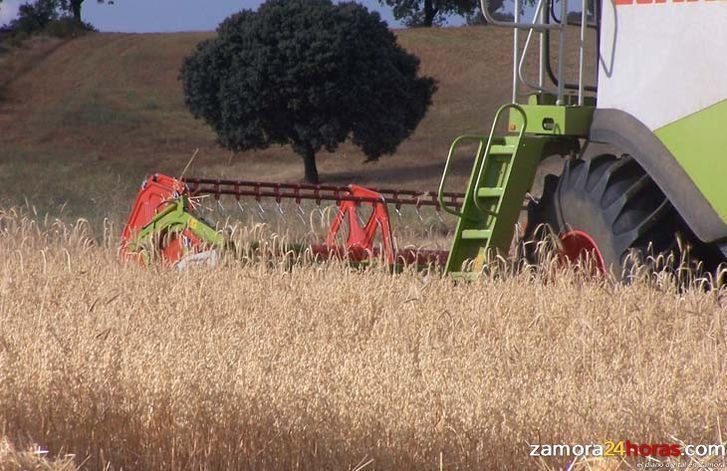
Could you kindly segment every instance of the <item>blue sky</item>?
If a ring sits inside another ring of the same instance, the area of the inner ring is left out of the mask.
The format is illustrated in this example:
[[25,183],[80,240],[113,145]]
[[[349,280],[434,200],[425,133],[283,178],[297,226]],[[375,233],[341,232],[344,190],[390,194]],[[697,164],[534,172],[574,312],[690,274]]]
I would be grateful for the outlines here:
[[[231,14],[245,8],[255,9],[263,2],[259,0],[116,0],[115,5],[100,5],[94,0],[86,0],[84,4],[84,17],[101,31],[114,32],[155,32],[213,30],[225,18]],[[18,6],[28,0],[4,0],[0,5],[0,25],[4,24],[16,15]],[[358,0],[369,8],[380,12],[385,20],[392,26],[397,26],[389,9],[380,5],[377,0]]]

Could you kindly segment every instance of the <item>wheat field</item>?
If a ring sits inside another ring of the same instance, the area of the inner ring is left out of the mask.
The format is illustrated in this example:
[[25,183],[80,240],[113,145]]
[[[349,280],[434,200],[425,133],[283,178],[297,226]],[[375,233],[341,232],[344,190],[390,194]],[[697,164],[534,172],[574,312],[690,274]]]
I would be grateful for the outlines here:
[[[354,269],[341,264],[290,264],[283,260],[226,260],[217,267],[183,271],[120,265],[116,257],[114,227],[94,236],[83,222],[71,226],[11,210],[0,215],[0,469],[307,469],[363,470],[394,469],[565,469],[565,460],[541,461],[527,456],[531,443],[601,443],[605,440],[716,442],[727,417],[724,290],[697,285],[679,291],[667,276],[652,276],[628,285],[584,278],[571,271],[516,271],[458,285],[434,273],[390,273],[381,269]],[[580,469],[628,469],[612,460],[600,468],[583,465]]]

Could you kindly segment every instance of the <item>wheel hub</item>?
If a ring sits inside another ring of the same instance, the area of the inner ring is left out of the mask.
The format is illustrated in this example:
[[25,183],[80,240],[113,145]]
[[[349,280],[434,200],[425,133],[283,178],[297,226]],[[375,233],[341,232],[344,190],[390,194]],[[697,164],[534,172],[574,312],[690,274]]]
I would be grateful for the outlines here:
[[600,250],[594,239],[586,232],[579,230],[572,230],[561,235],[560,238],[562,249],[562,256],[567,260],[573,263],[578,263],[580,262],[589,264],[599,273],[606,273],[606,268],[604,260]]

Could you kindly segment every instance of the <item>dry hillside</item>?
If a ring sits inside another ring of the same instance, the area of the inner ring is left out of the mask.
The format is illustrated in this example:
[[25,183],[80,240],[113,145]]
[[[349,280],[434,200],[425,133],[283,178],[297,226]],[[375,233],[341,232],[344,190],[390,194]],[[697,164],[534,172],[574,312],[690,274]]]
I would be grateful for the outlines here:
[[[191,174],[253,179],[295,181],[302,177],[300,159],[288,148],[274,148],[267,151],[233,156],[216,145],[213,133],[187,112],[177,77],[181,62],[197,43],[211,35],[202,33],[184,34],[95,34],[71,41],[37,40],[23,48],[0,56],[0,201],[23,204],[25,197],[43,212],[63,207],[68,217],[123,217],[142,178],[152,171],[179,173],[196,147],[202,151]],[[496,108],[509,100],[511,83],[511,32],[494,28],[456,28],[448,29],[398,31],[401,44],[422,59],[422,73],[436,77],[440,86],[432,108],[413,137],[402,145],[397,153],[374,164],[362,164],[364,157],[353,146],[344,145],[334,154],[321,153],[319,163],[322,178],[327,182],[394,186],[426,190],[436,188],[451,139],[465,132],[487,133]],[[456,166],[452,190],[460,190],[470,169],[463,159]]]

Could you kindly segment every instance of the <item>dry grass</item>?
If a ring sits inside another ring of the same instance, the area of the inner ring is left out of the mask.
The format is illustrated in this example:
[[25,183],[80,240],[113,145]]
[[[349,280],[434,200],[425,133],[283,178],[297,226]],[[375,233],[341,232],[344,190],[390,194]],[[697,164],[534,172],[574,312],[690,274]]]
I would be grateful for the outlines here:
[[0,470],[5,471],[75,471],[78,467],[74,464],[72,456],[49,460],[45,456],[48,452],[37,447],[33,447],[25,451],[18,451],[6,438],[0,438]]
[[629,286],[580,279],[571,272],[546,277],[530,272],[485,278],[474,284],[455,284],[434,274],[390,274],[381,270],[358,271],[347,267],[227,261],[214,270],[200,269],[183,273],[118,265],[114,245],[89,239],[84,223],[73,228],[49,221],[34,222],[10,211],[0,217],[0,433],[24,450],[35,444],[60,456],[75,454],[76,464],[91,469],[529,469],[564,466],[564,460],[539,463],[528,457],[528,443],[601,443],[609,438],[661,443],[672,436],[698,443],[715,441],[727,410],[724,306],[723,291],[693,289],[677,294],[668,281],[639,282]]

